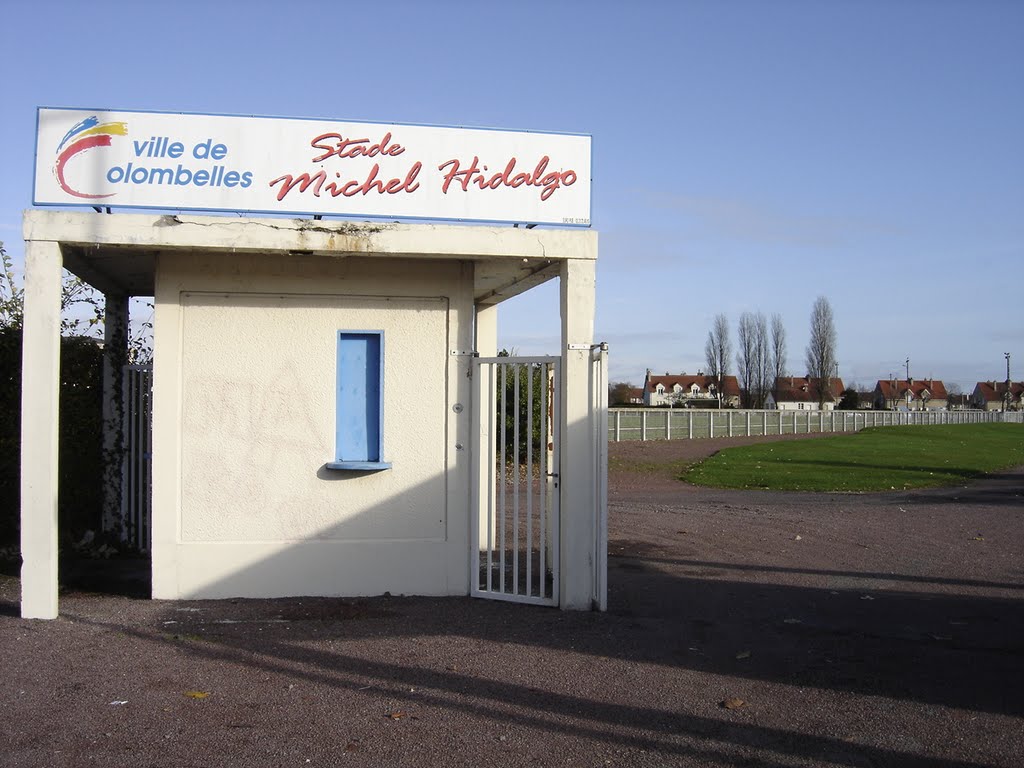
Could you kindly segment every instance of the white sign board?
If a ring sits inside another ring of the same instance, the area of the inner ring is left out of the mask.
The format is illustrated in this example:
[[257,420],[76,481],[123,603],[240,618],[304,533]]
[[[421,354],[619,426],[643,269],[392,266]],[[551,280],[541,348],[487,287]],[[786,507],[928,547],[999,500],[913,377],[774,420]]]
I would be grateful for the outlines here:
[[581,135],[308,119],[43,108],[38,113],[34,198],[35,205],[73,205],[511,222],[590,226],[591,138]]

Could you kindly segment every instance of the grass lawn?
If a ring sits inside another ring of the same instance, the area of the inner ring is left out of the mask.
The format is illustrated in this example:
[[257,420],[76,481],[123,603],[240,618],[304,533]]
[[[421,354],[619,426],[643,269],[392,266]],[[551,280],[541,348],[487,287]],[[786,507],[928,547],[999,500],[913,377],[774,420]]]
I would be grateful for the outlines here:
[[694,484],[724,488],[823,491],[866,491],[897,490],[958,484],[994,471],[1024,464],[1024,424],[977,424],[964,425],[904,426],[869,428],[855,434],[809,440],[755,445],[727,449],[687,469],[681,479]]

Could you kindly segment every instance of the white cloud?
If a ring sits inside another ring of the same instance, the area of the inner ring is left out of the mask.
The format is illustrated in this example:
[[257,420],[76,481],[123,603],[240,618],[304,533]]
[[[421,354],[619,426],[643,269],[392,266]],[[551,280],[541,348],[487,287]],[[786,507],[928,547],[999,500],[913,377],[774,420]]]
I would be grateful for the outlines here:
[[899,229],[891,224],[852,217],[839,217],[785,212],[768,205],[751,203],[743,200],[683,195],[669,196],[651,194],[651,205],[681,214],[713,234],[768,245],[780,245],[825,248],[833,248],[848,245],[864,236],[891,235],[900,234]]
[[600,233],[600,242],[599,268],[636,270],[640,263],[646,271],[663,269],[667,265],[681,267],[693,262],[693,254],[687,249],[685,239],[680,236],[679,232],[639,228],[613,231]]

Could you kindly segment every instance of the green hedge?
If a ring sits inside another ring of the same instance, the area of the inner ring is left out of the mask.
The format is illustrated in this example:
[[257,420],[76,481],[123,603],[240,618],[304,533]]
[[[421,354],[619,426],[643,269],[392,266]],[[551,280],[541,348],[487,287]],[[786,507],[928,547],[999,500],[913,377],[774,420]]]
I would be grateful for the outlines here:
[[[59,523],[62,541],[76,540],[89,529],[99,532],[102,515],[102,351],[93,338],[71,337],[61,339],[60,435],[59,456],[60,467]],[[20,524],[20,430],[22,333],[18,328],[2,328],[0,332],[0,547],[18,545]]]

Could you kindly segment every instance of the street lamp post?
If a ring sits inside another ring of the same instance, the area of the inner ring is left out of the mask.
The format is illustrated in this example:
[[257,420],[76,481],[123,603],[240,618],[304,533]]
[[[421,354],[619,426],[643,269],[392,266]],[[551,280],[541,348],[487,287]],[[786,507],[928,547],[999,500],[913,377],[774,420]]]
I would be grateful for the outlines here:
[[1006,376],[1005,389],[1003,401],[1004,405],[1004,412],[1009,410],[1011,399],[1011,388],[1010,365],[1010,352],[1004,353],[1006,361]]
[[906,373],[907,391],[906,395],[907,403],[907,410],[910,411],[911,409],[912,390],[909,372],[909,357],[905,360],[906,369]]

